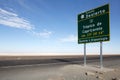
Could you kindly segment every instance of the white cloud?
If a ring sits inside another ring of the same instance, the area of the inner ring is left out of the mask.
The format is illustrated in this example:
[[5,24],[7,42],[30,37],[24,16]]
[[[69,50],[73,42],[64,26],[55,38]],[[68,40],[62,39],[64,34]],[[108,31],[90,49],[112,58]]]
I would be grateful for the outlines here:
[[60,39],[61,42],[77,42],[77,36],[73,35],[68,35],[70,36]]
[[52,31],[49,31],[45,29],[41,32],[32,31],[32,32],[35,36],[47,38],[50,37],[51,33],[52,35]]
[[28,21],[18,16],[16,13],[5,10],[0,8],[0,24],[3,25],[10,27],[22,29],[28,30],[27,31],[32,33],[32,34],[36,36],[41,37],[47,38],[51,36],[50,35],[52,34],[52,31],[49,31],[45,29],[41,32],[36,32],[35,29],[37,29],[33,26],[35,25],[33,25]]
[[5,10],[0,8],[0,24],[10,27],[19,28],[21,29],[32,30],[34,27],[30,22],[20,17],[15,13]]

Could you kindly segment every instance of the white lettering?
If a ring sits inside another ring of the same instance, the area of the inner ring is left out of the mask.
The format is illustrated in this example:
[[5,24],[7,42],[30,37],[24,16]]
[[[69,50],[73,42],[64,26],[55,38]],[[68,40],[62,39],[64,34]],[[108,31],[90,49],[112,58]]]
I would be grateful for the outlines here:
[[104,8],[103,10],[99,10],[98,12],[93,12],[93,11],[90,13],[91,12],[87,13],[86,14],[86,18],[88,18],[99,15],[105,13],[105,12]]

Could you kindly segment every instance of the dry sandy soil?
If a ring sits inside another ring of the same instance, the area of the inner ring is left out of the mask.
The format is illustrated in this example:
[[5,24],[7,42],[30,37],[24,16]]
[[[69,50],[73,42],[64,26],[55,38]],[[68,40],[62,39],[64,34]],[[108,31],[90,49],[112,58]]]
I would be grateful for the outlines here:
[[[44,64],[35,65],[19,66],[7,66],[9,67],[4,66],[0,67],[0,80],[120,80],[120,56],[112,56],[108,57],[104,57],[104,59],[103,63],[104,67],[101,69],[99,66],[99,59],[91,57],[87,62],[87,67],[83,66],[83,62],[81,63],[69,63],[69,65],[66,61],[66,64],[60,64],[56,63]],[[54,59],[61,60],[64,58],[59,57],[55,58],[54,56]],[[72,59],[70,56],[69,58]],[[50,57],[49,57],[50,59],[52,58]],[[65,61],[66,60],[64,56]],[[70,59],[66,59],[68,60]]]

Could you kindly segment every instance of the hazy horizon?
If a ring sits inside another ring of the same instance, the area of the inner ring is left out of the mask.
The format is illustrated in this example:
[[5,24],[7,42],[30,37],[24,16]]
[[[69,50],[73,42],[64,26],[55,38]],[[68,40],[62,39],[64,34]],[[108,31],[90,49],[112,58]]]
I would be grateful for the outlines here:
[[[62,56],[68,55],[68,56],[72,55],[70,56],[74,55],[72,56],[77,55],[84,55],[84,53],[72,53],[68,52],[64,53],[66,52],[62,53],[64,52],[59,53],[61,52],[57,53],[47,53],[49,52],[45,53],[31,53],[33,52],[29,53],[18,53],[14,52],[16,53],[0,53],[0,56],[58,56],[62,55],[60,56],[64,55]],[[110,53],[112,54],[108,53],[103,53],[103,55],[120,55],[119,53],[114,53],[116,54]],[[87,55],[100,55],[100,53],[87,53]]]

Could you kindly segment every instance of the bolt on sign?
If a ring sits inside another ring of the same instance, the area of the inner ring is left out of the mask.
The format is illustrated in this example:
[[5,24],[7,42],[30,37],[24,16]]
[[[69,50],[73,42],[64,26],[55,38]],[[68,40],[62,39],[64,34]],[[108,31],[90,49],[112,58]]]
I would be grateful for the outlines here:
[[109,19],[109,4],[105,4],[107,5],[104,5],[100,7],[84,12],[78,15],[78,42],[79,44],[84,43],[99,42],[105,41],[109,41],[110,39],[110,34]]

